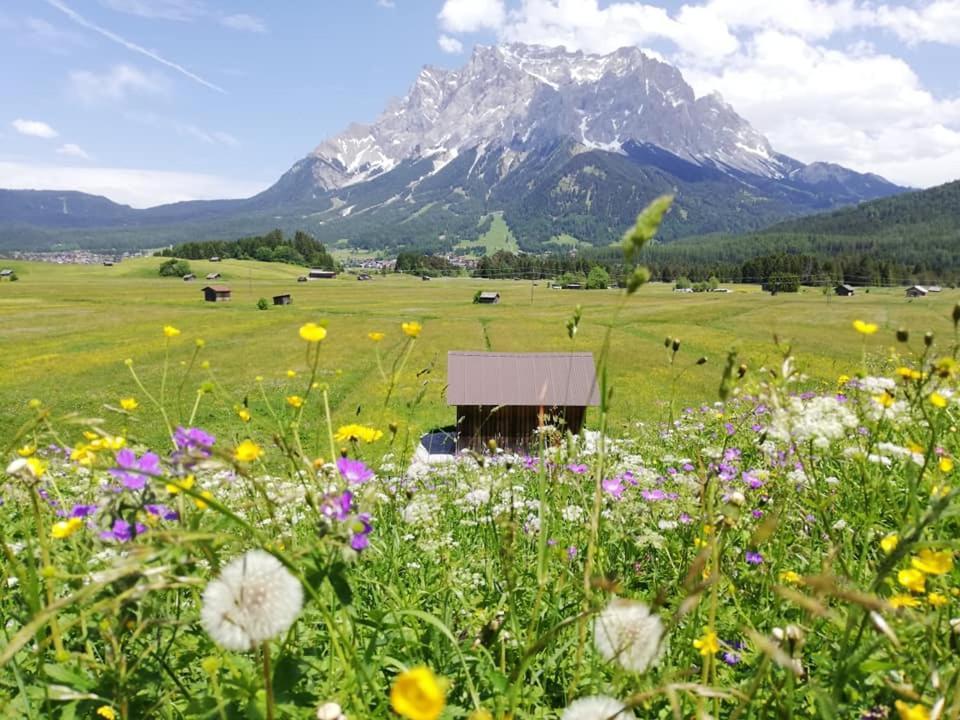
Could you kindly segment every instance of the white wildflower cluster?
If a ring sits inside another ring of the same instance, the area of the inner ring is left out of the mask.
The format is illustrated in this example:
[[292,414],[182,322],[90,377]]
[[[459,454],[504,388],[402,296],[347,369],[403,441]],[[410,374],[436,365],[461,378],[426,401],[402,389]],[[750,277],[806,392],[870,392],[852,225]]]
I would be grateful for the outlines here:
[[833,442],[841,439],[858,426],[857,416],[845,403],[832,396],[818,396],[807,400],[797,397],[788,398],[785,404],[771,412],[769,431],[771,437],[786,443],[795,443],[802,446],[811,443],[815,448],[822,449],[827,448]]
[[223,568],[219,577],[209,583],[203,594],[201,621],[206,631],[216,643],[229,650],[247,651],[287,631],[300,613],[303,603],[303,589],[298,579],[272,555],[262,550],[252,550],[235,559]]
[[561,720],[628,720],[630,716],[624,704],[613,698],[606,696],[593,696],[591,697],[581,698],[571,703],[564,711],[561,716]]

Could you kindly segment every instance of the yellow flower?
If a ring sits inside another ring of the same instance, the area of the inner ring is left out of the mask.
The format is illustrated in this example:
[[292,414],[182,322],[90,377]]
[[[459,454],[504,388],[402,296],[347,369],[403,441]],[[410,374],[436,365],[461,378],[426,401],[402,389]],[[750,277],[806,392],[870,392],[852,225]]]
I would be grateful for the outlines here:
[[250,421],[252,416],[249,411],[245,408],[238,408],[237,411],[238,417],[245,423]]
[[413,321],[402,323],[401,327],[404,334],[412,338],[417,338],[422,330],[422,325],[418,322]]
[[785,571],[780,573],[780,580],[787,583],[796,584],[801,581],[801,576],[794,571]]
[[139,407],[139,403],[136,399],[132,397],[122,398],[120,401],[120,405],[123,410],[129,411],[133,411]]
[[845,386],[850,380],[850,376],[845,374],[841,374],[837,379],[837,385],[841,388]]
[[181,334],[181,331],[175,327],[170,325],[165,325],[163,328],[164,335],[168,338],[172,338],[177,336]]
[[69,537],[82,527],[83,523],[80,518],[71,518],[54,523],[51,529],[51,534],[54,539],[63,539]]
[[936,592],[932,592],[927,595],[927,600],[930,605],[936,608],[943,607],[949,603],[949,599],[943,594]]
[[302,325],[299,331],[300,337],[304,340],[311,343],[317,343],[325,339],[327,333],[326,329],[312,322]]
[[117,716],[115,712],[110,706],[104,705],[97,709],[96,714],[106,720],[116,720]]
[[26,458],[25,464],[33,478],[41,478],[46,471],[47,465],[37,458],[33,456]]
[[911,706],[900,700],[896,700],[895,705],[901,720],[930,720],[930,714],[926,707],[921,704],[915,704]]
[[363,441],[369,443],[375,442],[383,436],[383,432],[370,427],[357,424],[351,424],[337,428],[335,435],[335,440],[340,443],[355,441]]
[[401,716],[410,720],[434,720],[439,717],[445,706],[445,685],[429,668],[420,666],[402,673],[396,678],[390,693],[391,708]]
[[720,650],[719,640],[717,634],[711,630],[707,630],[702,637],[693,641],[693,645],[703,657],[708,657],[713,655]]
[[890,554],[895,550],[899,543],[899,535],[896,533],[889,533],[880,540],[880,545],[882,549],[886,554]]
[[895,608],[901,608],[905,607],[914,608],[919,606],[920,602],[913,596],[906,594],[897,594],[890,597],[889,600],[890,605]]
[[181,492],[181,488],[186,489],[191,489],[195,483],[195,476],[191,474],[182,479],[179,480],[177,484],[171,484],[173,483],[166,484],[166,491],[174,495]]
[[948,473],[952,471],[954,467],[954,462],[951,458],[947,457],[941,457],[938,462],[938,466],[941,472]]
[[304,403],[304,399],[302,397],[295,395],[285,397],[287,404],[294,408],[298,408],[302,407]]
[[287,370],[286,374],[288,378],[292,379],[296,377],[297,374],[295,370],[289,369],[291,370]]
[[936,407],[941,409],[946,407],[948,403],[947,399],[942,395],[936,392],[932,392],[929,398],[930,403]]
[[494,716],[488,709],[484,708],[481,708],[474,710],[467,716],[467,720],[494,720]]
[[917,593],[921,593],[925,592],[925,577],[924,573],[916,569],[903,569],[898,572],[897,579],[898,583],[912,592]]
[[17,450],[17,454],[21,457],[29,457],[36,453],[36,446],[28,444],[23,446]]
[[854,329],[859,333],[865,335],[871,335],[876,333],[878,329],[877,323],[868,323],[861,320],[854,320],[853,325]]
[[705,547],[709,544],[707,541],[697,536],[694,540],[694,546],[697,550]]
[[252,462],[258,459],[263,452],[262,448],[252,441],[246,438],[235,450],[234,457],[238,462]]
[[367,334],[369,339],[375,342],[379,342],[383,340],[386,335],[382,332],[371,332]]
[[882,407],[887,408],[891,407],[894,402],[894,397],[886,391],[873,397],[874,401],[881,405]]
[[[201,510],[205,510],[209,505],[203,500],[199,498],[195,498],[194,502],[197,508]],[[207,499],[212,499],[214,496],[212,492],[208,490],[206,490],[201,493],[201,497]]]
[[948,550],[940,551],[934,551],[928,548],[924,548],[915,556],[911,560],[911,564],[914,569],[919,572],[931,575],[942,575],[948,573],[953,567],[953,557],[952,552]]

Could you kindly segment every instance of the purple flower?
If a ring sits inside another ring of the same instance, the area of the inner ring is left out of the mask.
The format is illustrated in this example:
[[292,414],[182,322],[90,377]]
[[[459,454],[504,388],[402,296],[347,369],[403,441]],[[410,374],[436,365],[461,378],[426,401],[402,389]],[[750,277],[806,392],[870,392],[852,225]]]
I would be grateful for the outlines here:
[[622,484],[620,476],[619,477],[604,479],[601,484],[604,491],[608,493],[618,500],[620,499],[625,489]]
[[532,470],[536,469],[539,463],[539,458],[526,455],[522,461],[523,465],[526,470]]
[[762,425],[758,423],[755,423],[751,425],[751,430],[754,432],[760,432],[764,429]]
[[99,534],[102,540],[113,540],[117,542],[124,543],[128,542],[138,535],[146,532],[147,528],[142,523],[137,523],[133,527],[129,523],[122,519],[118,518],[114,522],[110,530],[103,531]]
[[210,457],[211,453],[210,448],[215,444],[215,437],[198,428],[189,428],[177,427],[174,433],[174,441],[179,451],[178,458],[181,462],[186,455],[202,458]]
[[731,651],[727,651],[723,653],[722,658],[727,665],[734,666],[741,662],[741,656],[737,653]]
[[751,512],[753,517],[757,519],[761,518],[764,516],[764,512],[762,510],[758,509],[753,509]]
[[337,467],[342,477],[346,479],[351,484],[362,484],[373,478],[374,474],[361,460],[354,460],[344,457],[337,459]]
[[738,448],[734,448],[732,447],[725,450],[723,456],[723,460],[727,462],[733,462],[741,457],[741,450]]
[[351,524],[350,529],[351,534],[350,541],[350,547],[359,553],[361,551],[369,546],[369,535],[372,531],[371,516],[366,513],[360,513]]
[[82,518],[87,517],[93,514],[97,511],[97,505],[75,505],[70,512],[70,517],[77,518]]
[[754,473],[755,471],[744,471],[742,475],[743,482],[751,489],[760,489],[765,484]]
[[693,472],[695,469],[694,465],[690,463],[685,463],[682,465],[682,469],[686,472]]
[[160,504],[147,504],[144,507],[147,512],[152,515],[168,521],[175,521],[179,519],[179,515],[178,512]]
[[660,501],[669,498],[666,492],[659,488],[653,489],[645,489],[640,492],[643,499],[652,502]]
[[689,514],[684,512],[679,515],[679,522],[685,524],[689,524],[693,522],[693,520]]
[[763,558],[760,553],[751,551],[747,551],[745,554],[745,559],[748,564],[754,565],[758,565],[763,563]]
[[353,496],[351,492],[346,491],[339,495],[326,495],[320,509],[321,513],[327,518],[339,521],[345,520],[348,516],[352,509],[352,502]]
[[731,436],[735,434],[736,430],[733,424],[728,422],[723,425],[727,436]]
[[572,560],[577,557],[578,553],[578,548],[575,546],[569,546],[567,549],[568,558]]
[[588,469],[587,465],[583,464],[569,464],[567,467],[568,470],[575,474],[582,475],[587,473]]
[[125,448],[117,452],[116,459],[118,467],[108,470],[111,474],[118,478],[125,487],[132,490],[138,490],[144,488],[148,477],[153,476],[159,476],[161,472],[158,455],[151,453],[145,453],[139,460],[131,449]]

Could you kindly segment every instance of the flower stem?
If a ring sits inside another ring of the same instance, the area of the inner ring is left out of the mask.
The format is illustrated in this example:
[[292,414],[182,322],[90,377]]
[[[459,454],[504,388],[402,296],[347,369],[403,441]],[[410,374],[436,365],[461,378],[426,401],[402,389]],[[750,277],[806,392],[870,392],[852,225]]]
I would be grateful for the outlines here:
[[266,714],[267,720],[274,720],[274,699],[272,679],[270,663],[270,655],[269,642],[264,642],[262,646],[262,665],[266,698]]

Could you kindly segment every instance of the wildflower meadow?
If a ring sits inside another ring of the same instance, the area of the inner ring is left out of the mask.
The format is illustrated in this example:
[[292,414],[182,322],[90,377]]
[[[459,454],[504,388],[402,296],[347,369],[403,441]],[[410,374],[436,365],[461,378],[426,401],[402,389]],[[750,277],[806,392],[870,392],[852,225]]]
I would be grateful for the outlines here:
[[[356,353],[374,357],[383,396],[344,425],[331,420],[325,348],[337,338],[319,318],[290,332],[305,360],[279,395],[261,382],[256,414],[247,398],[236,398],[201,367],[214,348],[179,331],[175,318],[152,331],[165,342],[165,360],[146,379],[135,354],[126,362],[127,394],[105,399],[104,419],[54,411],[41,399],[29,400],[29,419],[0,440],[3,457],[0,493],[0,717],[76,719],[391,718],[618,720],[629,718],[960,719],[960,485],[958,305],[947,337],[905,327],[889,334],[890,353],[867,351],[868,339],[888,331],[861,319],[846,331],[863,341],[862,361],[828,384],[805,376],[802,350],[779,345],[777,362],[751,368],[732,351],[715,371],[717,391],[694,406],[671,405],[663,422],[609,432],[609,409],[632,390],[610,384],[609,341],[619,310],[606,319],[606,339],[595,349],[601,404],[587,431],[574,437],[544,412],[535,447],[463,452],[452,462],[432,463],[413,452],[419,438],[409,430],[426,386],[408,364],[431,324],[404,318],[374,327]],[[653,236],[670,200],[664,197],[645,210],[623,241],[628,260]],[[666,337],[663,363],[696,366],[681,340]],[[556,332],[572,339],[588,321],[575,308]],[[195,422],[215,401],[228,434]],[[617,308],[630,303],[647,278],[637,265]]]

